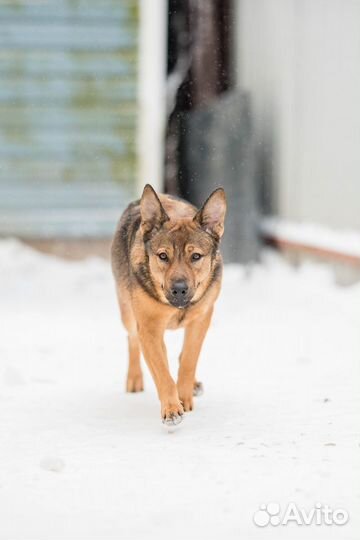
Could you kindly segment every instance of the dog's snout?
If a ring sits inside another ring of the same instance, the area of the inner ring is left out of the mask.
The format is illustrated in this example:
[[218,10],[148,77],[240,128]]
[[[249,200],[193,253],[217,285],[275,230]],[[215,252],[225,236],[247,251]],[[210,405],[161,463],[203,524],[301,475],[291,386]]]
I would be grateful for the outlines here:
[[191,291],[186,281],[181,279],[172,282],[168,290],[167,297],[168,301],[174,306],[178,308],[182,308],[186,307],[189,303],[191,299]]
[[173,297],[179,300],[186,297],[187,294],[189,289],[185,281],[183,280],[179,280],[172,283],[171,292],[172,297]]

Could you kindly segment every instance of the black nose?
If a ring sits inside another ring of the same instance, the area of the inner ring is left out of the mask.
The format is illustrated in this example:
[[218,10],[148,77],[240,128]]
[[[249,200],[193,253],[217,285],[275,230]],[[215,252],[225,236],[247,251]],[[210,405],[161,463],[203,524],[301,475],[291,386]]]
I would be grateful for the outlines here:
[[188,292],[188,287],[185,281],[181,280],[179,280],[172,283],[171,292],[172,297],[180,301],[184,299],[186,296]]

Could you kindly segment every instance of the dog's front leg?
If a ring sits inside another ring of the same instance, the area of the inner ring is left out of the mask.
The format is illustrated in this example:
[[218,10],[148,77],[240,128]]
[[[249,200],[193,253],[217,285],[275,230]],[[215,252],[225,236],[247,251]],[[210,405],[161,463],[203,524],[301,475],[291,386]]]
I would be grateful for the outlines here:
[[169,372],[165,343],[163,338],[164,330],[152,321],[148,320],[144,320],[139,323],[138,332],[143,352],[144,357],[150,370],[157,388],[158,393],[161,404],[161,414],[165,423],[170,425],[180,423],[182,415],[184,411],[179,398],[176,385]]
[[185,411],[191,411],[193,408],[193,398],[195,386],[195,376],[196,368],[202,345],[211,321],[213,309],[211,308],[203,317],[195,319],[186,327],[185,332],[183,349],[181,354],[177,385],[180,399],[183,405]]

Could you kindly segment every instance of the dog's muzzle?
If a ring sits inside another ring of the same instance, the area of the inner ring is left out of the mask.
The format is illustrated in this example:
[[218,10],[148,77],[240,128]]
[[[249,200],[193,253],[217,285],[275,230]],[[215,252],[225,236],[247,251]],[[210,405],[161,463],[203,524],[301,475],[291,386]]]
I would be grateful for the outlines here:
[[190,302],[191,298],[190,297],[190,293],[189,288],[186,282],[182,280],[179,280],[172,283],[171,287],[167,295],[167,298],[170,304],[171,304],[175,307],[182,308],[186,307]]

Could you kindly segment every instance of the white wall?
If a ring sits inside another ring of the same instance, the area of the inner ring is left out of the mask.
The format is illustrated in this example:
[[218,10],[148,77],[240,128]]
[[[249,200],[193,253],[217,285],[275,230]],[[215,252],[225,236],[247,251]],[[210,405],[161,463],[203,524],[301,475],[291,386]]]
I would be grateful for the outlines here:
[[237,29],[236,33],[237,75],[238,84],[251,92],[259,147],[266,145],[272,148],[276,207],[281,217],[289,219],[313,221],[335,227],[360,228],[360,0],[236,0],[237,4]]
[[139,4],[140,8],[139,51],[138,82],[138,115],[137,138],[138,172],[137,192],[140,196],[145,185],[149,183],[158,191],[163,191],[164,146],[166,111],[166,72],[167,50],[167,0],[158,0],[151,2],[147,0],[141,0]]

